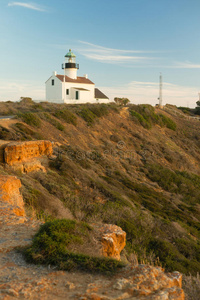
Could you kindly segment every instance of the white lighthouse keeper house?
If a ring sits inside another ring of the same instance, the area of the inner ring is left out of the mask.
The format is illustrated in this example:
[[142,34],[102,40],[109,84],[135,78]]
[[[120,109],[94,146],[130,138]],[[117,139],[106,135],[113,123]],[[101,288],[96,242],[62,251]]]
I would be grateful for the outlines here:
[[50,102],[59,103],[73,104],[90,103],[108,103],[110,102],[107,96],[105,96],[102,92],[95,88],[95,84],[89,80],[87,75],[81,77],[77,76],[77,71],[79,68],[79,64],[76,63],[76,55],[69,48],[69,52],[65,56],[65,60],[61,67],[64,71],[64,75],[58,75],[55,71],[53,74],[46,82],[46,100]]

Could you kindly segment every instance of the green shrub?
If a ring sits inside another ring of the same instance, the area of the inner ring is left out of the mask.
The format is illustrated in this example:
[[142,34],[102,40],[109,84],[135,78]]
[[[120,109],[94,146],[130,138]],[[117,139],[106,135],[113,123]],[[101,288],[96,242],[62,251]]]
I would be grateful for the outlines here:
[[167,191],[180,194],[182,195],[183,199],[186,203],[195,203],[200,201],[200,177],[197,175],[188,173],[188,172],[173,171],[160,165],[156,164],[147,164],[146,167],[148,169],[148,173],[147,174],[148,178],[155,182],[157,182],[161,187]]
[[26,113],[20,114],[19,113],[18,118],[19,118],[24,122],[29,125],[32,126],[40,128],[41,126],[41,120],[37,115],[37,114],[29,112]]
[[66,109],[58,110],[54,113],[54,116],[58,118],[58,119],[62,119],[63,120],[67,123],[71,124],[75,126],[77,125],[77,118],[75,114],[74,114],[69,110],[65,108]]
[[[186,240],[181,239],[177,239],[175,245],[173,245],[167,241],[156,238],[155,238],[150,241],[150,242],[148,246],[148,250],[153,250],[158,257],[159,257],[162,262],[164,267],[169,271],[178,271],[187,274],[191,273],[196,275],[200,270],[199,255],[199,247],[195,245],[195,250],[190,246],[188,251],[187,247],[187,243],[188,245],[190,244],[186,242]],[[193,252],[193,256],[192,256],[190,252]],[[197,253],[194,255],[196,249]],[[177,250],[177,244],[179,248]]]
[[85,107],[83,108],[79,111],[76,113],[86,121],[89,126],[93,125],[95,120],[97,117],[97,115],[92,112],[89,108]]
[[31,135],[35,132],[24,124],[22,123],[16,123],[14,126],[20,131],[25,133],[29,135]]
[[197,243],[191,240],[186,239],[182,238],[178,238],[174,240],[174,242],[180,253],[184,255],[187,259],[194,260],[196,260],[200,262],[200,243],[197,244]]
[[141,114],[135,111],[131,110],[130,111],[131,116],[136,118],[143,127],[149,129],[151,128],[151,124],[146,120],[145,119]]
[[19,122],[15,124],[11,127],[14,128],[18,135],[18,137],[20,133],[21,136],[21,140],[32,140],[32,138],[39,140],[44,140],[44,136],[39,133],[34,131],[24,124]]
[[109,112],[108,107],[106,104],[97,104],[93,105],[90,105],[88,108],[90,111],[98,117],[102,117],[108,115]]
[[0,139],[6,140],[8,138],[9,140],[10,136],[10,131],[6,128],[2,126],[0,126]]
[[34,237],[32,246],[26,249],[25,252],[26,259],[30,262],[46,264],[50,264],[57,265],[61,269],[65,270],[78,269],[82,269],[90,271],[106,272],[110,273],[116,271],[118,268],[124,266],[121,262],[111,259],[100,257],[89,256],[89,255],[82,253],[74,253],[73,250],[76,246],[78,249],[80,245],[84,243],[87,238],[90,234],[92,229],[88,224],[82,222],[78,222],[74,220],[60,219],[62,220],[55,220],[48,222],[41,226],[39,231]]
[[159,121],[159,125],[164,126],[165,126],[170,129],[175,131],[176,129],[176,124],[173,120],[166,116],[162,114],[160,114],[158,115],[160,120]]
[[144,128],[150,129],[152,126],[153,125],[157,124],[161,126],[162,127],[166,126],[168,128],[172,130],[176,130],[176,124],[173,120],[166,116],[162,114],[156,114],[154,108],[150,105],[130,105],[129,111],[131,116],[132,116],[133,120],[137,120]]
[[42,113],[40,115],[41,118],[50,123],[59,130],[62,131],[64,131],[65,127],[58,121],[54,118],[52,118],[50,114],[46,112]]

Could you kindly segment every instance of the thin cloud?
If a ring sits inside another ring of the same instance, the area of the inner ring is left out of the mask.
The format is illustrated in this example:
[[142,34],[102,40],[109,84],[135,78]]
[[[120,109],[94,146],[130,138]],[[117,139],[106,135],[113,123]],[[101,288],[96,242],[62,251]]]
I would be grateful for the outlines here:
[[8,3],[8,6],[19,6],[24,8],[28,8],[29,9],[38,11],[42,12],[46,11],[45,9],[38,5],[33,3],[16,2],[15,2],[12,2]]
[[114,55],[102,55],[94,54],[90,53],[92,54],[84,54],[84,56],[90,59],[99,60],[97,61],[112,62],[124,62],[128,61],[137,62],[147,59],[146,60],[150,59],[147,57],[142,57],[132,56]]
[[[101,62],[115,64],[126,63],[126,62],[130,64],[131,63],[133,64],[147,62],[148,60],[157,59],[154,57],[140,56],[139,54],[146,53],[154,53],[153,51],[131,50],[121,49],[117,49],[109,48],[97,45],[84,41],[78,41],[78,43],[83,45],[85,46],[80,49],[79,45],[76,50],[77,51],[82,55],[89,59],[95,60]],[[139,55],[132,55],[130,54],[137,54]]]
[[[111,52],[126,53],[158,53],[158,51],[149,51],[137,50],[133,50],[117,49],[104,47],[99,45],[95,45],[95,44],[84,41],[79,41],[81,40],[77,41],[82,44],[87,45],[92,47],[92,51],[96,51],[101,52],[99,51],[105,52],[109,52],[113,51]],[[91,51],[91,47],[90,49],[84,49],[90,51]]]
[[186,61],[188,62],[177,62],[174,67],[175,68],[191,69],[200,69],[200,64],[196,64]]

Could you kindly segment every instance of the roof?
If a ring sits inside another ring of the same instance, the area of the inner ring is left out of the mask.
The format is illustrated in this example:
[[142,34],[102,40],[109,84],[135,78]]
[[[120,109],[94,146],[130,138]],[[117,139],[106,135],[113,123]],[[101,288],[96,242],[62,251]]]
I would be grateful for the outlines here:
[[66,57],[74,57],[75,59],[76,56],[73,52],[72,53],[70,48],[69,51],[65,56]]
[[90,90],[82,88],[74,87],[74,89],[82,91],[88,91]]
[[109,99],[106,95],[101,92],[98,88],[95,88],[95,98],[100,99]]
[[[94,84],[93,82],[88,79],[84,77],[77,77],[77,79],[73,79],[67,76],[65,76],[65,82],[79,83],[88,84]],[[64,75],[56,75],[57,78],[63,82],[64,82]]]

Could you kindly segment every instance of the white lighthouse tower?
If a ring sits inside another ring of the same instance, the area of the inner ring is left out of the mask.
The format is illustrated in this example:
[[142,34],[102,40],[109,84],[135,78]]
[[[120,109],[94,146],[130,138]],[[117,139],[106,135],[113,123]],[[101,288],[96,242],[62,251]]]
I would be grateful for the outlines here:
[[72,79],[77,79],[77,69],[79,69],[79,65],[76,62],[76,56],[71,50],[70,48],[69,51],[65,56],[65,61],[63,65],[62,63],[62,69],[64,69],[64,75],[70,77]]

